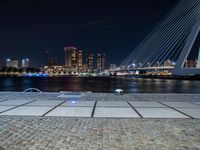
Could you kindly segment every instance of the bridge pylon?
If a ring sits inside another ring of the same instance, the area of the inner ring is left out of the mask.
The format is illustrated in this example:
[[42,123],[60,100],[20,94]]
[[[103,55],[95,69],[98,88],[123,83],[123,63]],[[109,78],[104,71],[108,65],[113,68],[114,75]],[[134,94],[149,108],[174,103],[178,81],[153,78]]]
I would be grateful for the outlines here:
[[[200,47],[199,49],[197,63],[197,67],[195,68],[184,68],[184,65],[188,56],[189,55],[196,40],[198,36],[199,33],[200,35],[200,14],[199,17],[198,17],[196,22],[193,27],[186,41],[185,45],[182,50],[178,59],[176,63],[172,73],[174,74],[172,75],[200,75]],[[199,42],[200,44],[200,41]]]

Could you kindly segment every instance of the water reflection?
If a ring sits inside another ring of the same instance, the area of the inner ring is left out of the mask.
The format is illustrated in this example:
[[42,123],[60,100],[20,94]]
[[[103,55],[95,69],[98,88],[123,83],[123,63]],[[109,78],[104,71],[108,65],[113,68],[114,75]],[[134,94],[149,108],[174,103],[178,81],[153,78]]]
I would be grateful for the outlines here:
[[10,78],[5,78],[3,81],[3,86],[6,87],[11,87],[13,84],[13,80]]
[[49,78],[4,78],[0,77],[0,91],[23,91],[28,88],[37,88],[43,91],[57,92],[62,91],[81,91],[104,92],[114,92],[114,90],[118,88],[122,89],[126,92],[137,93],[200,93],[200,81],[196,80],[197,81],[187,80],[178,80],[156,79],[139,79],[127,77],[112,78],[108,78],[104,77],[98,78],[93,77],[89,78],[82,77],[67,77],[55,78],[57,77]]

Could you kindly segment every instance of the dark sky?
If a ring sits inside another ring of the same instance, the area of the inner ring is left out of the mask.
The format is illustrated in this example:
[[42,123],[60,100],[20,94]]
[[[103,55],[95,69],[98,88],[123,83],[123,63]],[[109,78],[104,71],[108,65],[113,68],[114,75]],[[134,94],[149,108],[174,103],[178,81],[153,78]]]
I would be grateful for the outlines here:
[[64,63],[64,46],[74,46],[81,49],[86,53],[88,51],[92,51],[95,53],[99,51],[104,51],[106,55],[107,64],[113,63],[120,64],[131,52],[147,35],[155,26],[169,11],[179,0],[98,0],[89,1],[87,0],[66,0],[64,1],[58,0],[0,0],[0,54],[1,67],[3,62],[7,57],[20,59],[24,57],[29,57],[31,60],[31,66],[42,66],[44,62],[44,56],[41,55],[40,51],[46,49],[50,49],[50,57],[57,57],[59,62],[62,64]]

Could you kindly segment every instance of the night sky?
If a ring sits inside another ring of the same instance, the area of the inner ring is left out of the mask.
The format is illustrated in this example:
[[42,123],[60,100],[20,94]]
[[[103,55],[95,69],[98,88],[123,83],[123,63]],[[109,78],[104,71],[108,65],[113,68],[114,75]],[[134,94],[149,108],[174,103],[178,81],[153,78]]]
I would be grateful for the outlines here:
[[50,51],[49,57],[57,57],[60,64],[64,64],[64,46],[74,46],[83,50],[83,52],[92,51],[96,53],[103,50],[106,54],[106,58],[107,64],[113,63],[120,64],[131,52],[147,35],[156,25],[171,9],[179,0],[99,0],[88,1],[86,0],[67,0],[63,1],[57,0],[0,0],[0,7],[0,57],[1,67],[3,66],[3,62],[7,57],[19,59],[27,57],[31,59],[31,66],[38,67],[42,66],[44,63],[44,57],[41,53],[42,50],[49,49]]

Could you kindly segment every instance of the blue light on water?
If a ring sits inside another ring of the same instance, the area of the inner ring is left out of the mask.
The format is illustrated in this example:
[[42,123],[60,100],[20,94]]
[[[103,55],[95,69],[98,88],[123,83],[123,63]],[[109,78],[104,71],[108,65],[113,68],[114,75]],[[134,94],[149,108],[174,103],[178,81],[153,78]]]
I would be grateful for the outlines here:
[[43,73],[27,73],[29,74],[25,74],[24,77],[48,77],[50,75]]

